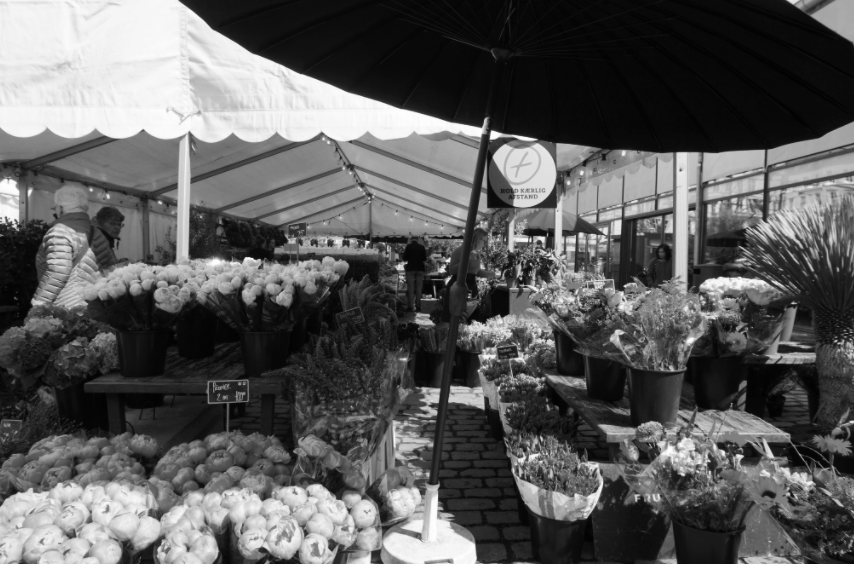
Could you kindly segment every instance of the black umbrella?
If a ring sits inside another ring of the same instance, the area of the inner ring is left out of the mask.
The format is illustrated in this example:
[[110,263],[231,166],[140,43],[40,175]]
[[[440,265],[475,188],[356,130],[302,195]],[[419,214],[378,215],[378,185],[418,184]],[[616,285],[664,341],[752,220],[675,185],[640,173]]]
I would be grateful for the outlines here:
[[[399,107],[455,122],[483,127],[467,219],[460,270],[466,273],[491,129],[550,141],[600,147],[659,151],[720,151],[766,148],[820,136],[854,120],[854,46],[783,0],[396,0],[182,0],[214,28],[251,51],[343,89]],[[451,316],[429,485],[437,486],[443,441],[457,329],[468,291],[461,276],[449,292]]]

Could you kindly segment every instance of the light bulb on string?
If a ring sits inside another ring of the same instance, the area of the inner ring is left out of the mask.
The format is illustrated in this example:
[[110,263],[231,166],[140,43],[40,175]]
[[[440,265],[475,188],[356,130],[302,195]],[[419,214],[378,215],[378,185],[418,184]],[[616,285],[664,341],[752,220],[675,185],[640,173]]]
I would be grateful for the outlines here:
[[398,215],[398,211],[396,209],[394,214],[397,215]]
[[89,191],[90,193],[95,191],[94,190],[92,187],[91,187],[89,187]]

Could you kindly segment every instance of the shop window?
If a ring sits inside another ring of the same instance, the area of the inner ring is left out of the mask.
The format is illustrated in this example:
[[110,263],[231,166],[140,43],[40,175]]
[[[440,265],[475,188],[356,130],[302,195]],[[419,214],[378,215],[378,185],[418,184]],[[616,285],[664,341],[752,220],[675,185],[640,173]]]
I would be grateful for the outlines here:
[[854,178],[848,177],[840,179],[811,184],[779,190],[769,192],[769,215],[780,210],[797,209],[809,205],[834,205],[847,195],[854,195]]
[[637,200],[626,204],[624,208],[624,217],[628,217],[645,213],[655,210],[655,199],[653,198],[643,200]]
[[736,197],[705,204],[705,245],[704,262],[709,263],[725,264],[734,260],[739,256],[739,246],[743,238],[743,230],[759,222],[762,218],[762,208],[763,194],[758,194]]
[[763,174],[760,173],[735,179],[717,184],[705,186],[703,196],[705,201],[715,200],[720,198],[724,198],[737,195],[759,192],[763,191]]

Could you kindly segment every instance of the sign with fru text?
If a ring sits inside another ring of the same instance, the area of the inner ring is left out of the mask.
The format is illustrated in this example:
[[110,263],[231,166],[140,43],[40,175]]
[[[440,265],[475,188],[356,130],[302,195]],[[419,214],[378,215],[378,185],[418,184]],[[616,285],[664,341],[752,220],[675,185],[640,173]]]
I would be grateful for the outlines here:
[[516,208],[525,209],[538,208],[555,209],[557,201],[557,189],[556,145],[552,143],[537,141],[525,141],[509,138],[502,138],[490,143],[487,182],[487,207],[491,209],[498,208]]
[[584,284],[586,289],[592,289],[597,290],[610,289],[615,290],[615,286],[614,279],[606,279],[604,280],[598,280],[588,281]]
[[9,438],[13,436],[22,428],[23,424],[23,420],[14,420],[4,419],[0,421],[0,439],[5,439]]
[[288,227],[288,237],[305,237],[307,229],[306,226],[306,222],[291,224]]
[[360,307],[356,307],[336,314],[336,320],[339,325],[346,323],[362,323],[366,322]]
[[248,380],[234,380],[230,381],[208,381],[207,392],[208,400],[208,404],[239,403],[246,403],[249,401],[248,396]]
[[519,352],[518,345],[511,345],[497,346],[497,355],[499,360],[506,360],[519,358]]

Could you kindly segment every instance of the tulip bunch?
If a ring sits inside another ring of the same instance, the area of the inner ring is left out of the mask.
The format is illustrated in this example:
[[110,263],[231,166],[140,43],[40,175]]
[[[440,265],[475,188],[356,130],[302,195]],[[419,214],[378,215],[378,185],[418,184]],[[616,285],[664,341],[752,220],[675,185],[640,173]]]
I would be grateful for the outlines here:
[[322,485],[312,484],[306,487],[292,486],[276,488],[268,499],[263,501],[256,495],[244,490],[233,495],[223,495],[222,505],[229,508],[229,517],[232,527],[232,562],[246,564],[256,562],[268,555],[275,561],[285,561],[297,558],[301,564],[329,564],[339,549],[378,550],[382,545],[379,512],[375,503],[354,490],[344,490],[340,500]]
[[237,431],[209,435],[205,439],[182,444],[171,448],[158,462],[155,467],[150,481],[160,489],[161,509],[168,510],[178,502],[178,494],[184,494],[202,488],[207,492],[222,492],[233,487],[247,488],[266,498],[275,485],[289,483],[291,472],[285,465],[292,459],[277,437],[266,437],[256,433],[248,436]]
[[156,441],[149,436],[126,433],[109,440],[102,437],[84,438],[67,435],[51,436],[35,443],[26,454],[15,454],[8,458],[0,469],[0,482],[11,485],[20,492],[30,489],[37,491],[48,491],[60,483],[70,480],[83,486],[99,481],[118,479],[138,480],[144,478],[145,470],[140,462],[153,457],[158,449]]
[[291,265],[271,264],[249,258],[244,259],[243,263],[228,263],[220,261],[210,261],[203,267],[207,279],[202,285],[197,300],[235,330],[243,331],[271,331],[288,330],[296,321],[309,314],[327,300],[350,267],[346,262],[326,257],[321,261],[313,260]]
[[206,280],[205,275],[187,260],[178,265],[160,266],[150,266],[143,263],[136,263],[118,268],[97,282],[84,293],[89,315],[94,319],[103,322],[120,331],[142,331],[167,329],[175,323],[181,314],[195,307],[197,293]]

